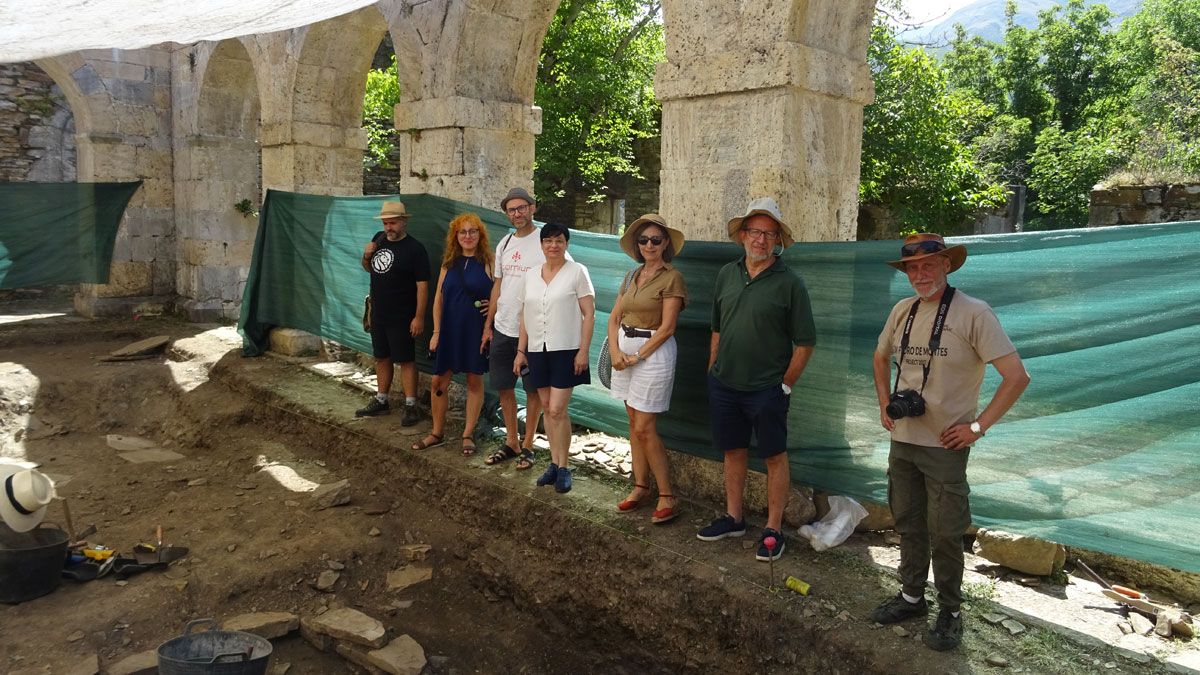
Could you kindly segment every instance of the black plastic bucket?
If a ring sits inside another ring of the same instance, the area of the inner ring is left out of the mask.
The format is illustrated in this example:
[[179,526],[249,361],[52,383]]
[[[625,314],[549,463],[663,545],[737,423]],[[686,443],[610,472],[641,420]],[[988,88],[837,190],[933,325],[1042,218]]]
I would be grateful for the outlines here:
[[15,604],[48,594],[59,586],[66,557],[69,537],[62,529],[43,525],[27,532],[18,533],[0,521],[0,603]]
[[[265,675],[272,651],[272,644],[262,637],[241,631],[222,631],[214,619],[196,619],[187,624],[182,635],[162,643],[157,649],[159,675]],[[200,626],[208,626],[208,630],[196,631]]]

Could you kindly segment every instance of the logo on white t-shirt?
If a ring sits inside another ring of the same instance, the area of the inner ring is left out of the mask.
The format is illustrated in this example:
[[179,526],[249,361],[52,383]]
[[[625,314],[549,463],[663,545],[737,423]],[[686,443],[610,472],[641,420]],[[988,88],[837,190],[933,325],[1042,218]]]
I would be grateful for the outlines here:
[[395,255],[392,250],[384,248],[377,250],[371,260],[371,266],[373,271],[379,274],[383,274],[389,271],[394,263]]

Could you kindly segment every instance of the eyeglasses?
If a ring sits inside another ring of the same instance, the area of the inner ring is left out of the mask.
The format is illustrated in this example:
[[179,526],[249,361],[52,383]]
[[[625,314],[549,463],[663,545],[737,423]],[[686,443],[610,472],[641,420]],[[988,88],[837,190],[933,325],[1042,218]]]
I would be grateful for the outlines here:
[[742,232],[744,232],[753,239],[763,239],[767,241],[775,241],[779,236],[779,232],[775,231],[770,231],[751,228],[743,228]]
[[523,204],[523,205],[507,208],[505,212],[509,215],[513,215],[524,214],[529,210],[529,204]]
[[943,242],[932,240],[927,240],[904,245],[901,249],[901,257],[910,257],[924,253],[926,254],[939,252],[945,250],[946,246]]
[[476,236],[480,234],[480,230],[476,229],[460,229],[457,233],[461,235],[472,236]]
[[647,236],[643,235],[638,237],[637,242],[640,245],[652,244],[654,246],[659,246],[665,241],[665,237],[655,235]]

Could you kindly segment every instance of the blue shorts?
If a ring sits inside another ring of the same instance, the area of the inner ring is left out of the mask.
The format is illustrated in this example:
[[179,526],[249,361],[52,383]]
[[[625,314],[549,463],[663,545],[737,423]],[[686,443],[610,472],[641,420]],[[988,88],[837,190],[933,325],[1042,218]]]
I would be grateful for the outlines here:
[[574,360],[579,349],[550,351],[527,351],[529,374],[523,378],[528,389],[539,389],[549,387],[563,389],[569,389],[576,386],[590,383],[590,370],[586,368],[577,376],[574,372]]
[[753,433],[757,457],[765,459],[787,451],[787,419],[791,396],[785,395],[780,385],[757,391],[745,392],[727,387],[710,374],[708,380],[711,428],[714,447],[722,452],[750,447]]

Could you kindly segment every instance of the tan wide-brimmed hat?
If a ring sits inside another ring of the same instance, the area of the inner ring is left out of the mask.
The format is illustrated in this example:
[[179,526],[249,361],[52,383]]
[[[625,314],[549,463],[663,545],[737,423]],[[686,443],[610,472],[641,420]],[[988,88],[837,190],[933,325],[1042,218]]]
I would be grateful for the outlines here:
[[761,197],[752,200],[749,204],[745,213],[741,216],[731,219],[728,224],[728,235],[731,240],[738,242],[737,233],[741,230],[743,221],[751,216],[760,214],[769,216],[779,224],[780,232],[780,241],[784,249],[795,242],[789,226],[784,221],[779,206],[773,198],[767,197]]
[[934,233],[915,233],[905,238],[901,248],[901,259],[887,262],[887,264],[901,271],[905,271],[905,264],[932,256],[941,255],[947,257],[951,262],[950,272],[954,272],[963,265],[967,256],[967,250],[965,246],[960,244],[947,246],[942,236]]
[[637,261],[638,245],[636,239],[645,225],[653,224],[663,229],[669,235],[674,255],[678,255],[685,242],[685,236],[680,230],[669,227],[662,215],[651,213],[640,217],[626,228],[620,240],[621,248],[632,258]]
[[26,532],[38,526],[43,520],[48,505],[55,496],[55,490],[53,481],[38,471],[11,464],[0,464],[0,518],[15,532]]
[[401,218],[406,219],[410,217],[403,203],[398,201],[385,201],[381,207],[380,214],[376,217],[380,219],[393,218]]

